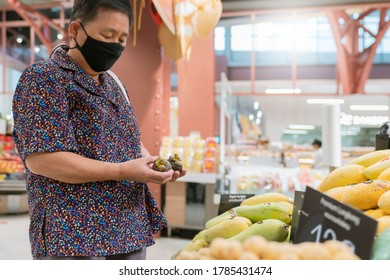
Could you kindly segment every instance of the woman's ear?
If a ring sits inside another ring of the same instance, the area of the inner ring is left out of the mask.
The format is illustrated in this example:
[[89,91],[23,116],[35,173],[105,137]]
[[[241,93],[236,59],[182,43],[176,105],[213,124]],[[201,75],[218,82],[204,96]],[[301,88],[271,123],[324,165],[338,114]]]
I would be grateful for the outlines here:
[[80,22],[78,21],[73,21],[69,24],[68,31],[69,36],[71,39],[71,43],[73,42],[75,38],[77,38],[78,33],[81,27]]

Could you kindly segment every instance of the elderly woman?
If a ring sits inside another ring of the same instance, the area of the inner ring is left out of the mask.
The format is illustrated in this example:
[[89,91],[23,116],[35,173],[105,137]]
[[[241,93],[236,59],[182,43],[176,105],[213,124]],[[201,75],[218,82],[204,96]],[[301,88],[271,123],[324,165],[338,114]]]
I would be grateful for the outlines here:
[[58,47],[49,59],[29,66],[21,76],[13,101],[14,129],[14,139],[27,171],[27,185],[30,215],[30,240],[33,259],[145,259],[147,247],[154,244],[153,235],[166,226],[165,218],[152,196],[146,183],[164,184],[186,174],[185,170],[180,173],[176,171],[158,172],[150,168],[156,157],[151,156],[140,141],[140,133],[131,104],[127,100],[127,93],[120,82],[107,72],[119,58],[125,47],[133,18],[132,10],[128,0],[75,0],[68,32],[71,39],[70,46]]

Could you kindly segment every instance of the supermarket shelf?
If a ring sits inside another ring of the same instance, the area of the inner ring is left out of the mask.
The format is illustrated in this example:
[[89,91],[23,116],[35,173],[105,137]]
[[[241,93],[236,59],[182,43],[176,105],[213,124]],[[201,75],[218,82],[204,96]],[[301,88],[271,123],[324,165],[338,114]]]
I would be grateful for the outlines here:
[[21,181],[17,180],[13,181],[14,180],[6,180],[1,182],[0,183],[0,194],[19,194],[26,193],[26,186],[25,181]]
[[215,184],[217,180],[217,174],[211,173],[193,173],[189,172],[183,177],[178,179],[177,181],[182,182],[198,183],[203,184]]

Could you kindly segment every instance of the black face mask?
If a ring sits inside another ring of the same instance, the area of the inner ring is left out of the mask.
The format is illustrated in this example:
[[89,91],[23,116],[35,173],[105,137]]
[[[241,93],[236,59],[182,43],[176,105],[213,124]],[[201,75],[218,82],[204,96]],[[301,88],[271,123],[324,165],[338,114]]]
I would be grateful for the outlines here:
[[125,48],[121,44],[117,43],[110,43],[102,41],[97,40],[89,36],[85,30],[82,24],[80,24],[84,31],[87,36],[85,43],[81,47],[77,42],[75,38],[76,43],[76,47],[81,53],[93,71],[100,72],[109,70],[115,63],[120,57],[122,53]]

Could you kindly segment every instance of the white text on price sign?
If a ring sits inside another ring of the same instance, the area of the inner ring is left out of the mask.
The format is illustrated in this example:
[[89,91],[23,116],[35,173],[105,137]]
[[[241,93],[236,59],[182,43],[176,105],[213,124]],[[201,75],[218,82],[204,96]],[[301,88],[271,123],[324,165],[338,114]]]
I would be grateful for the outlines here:
[[304,198],[296,234],[295,243],[299,243],[307,241],[316,242],[323,242],[330,239],[342,241],[351,247],[354,252],[362,259],[369,259],[376,232],[377,225],[377,221],[367,216],[361,212],[337,201],[320,192],[307,186]]

